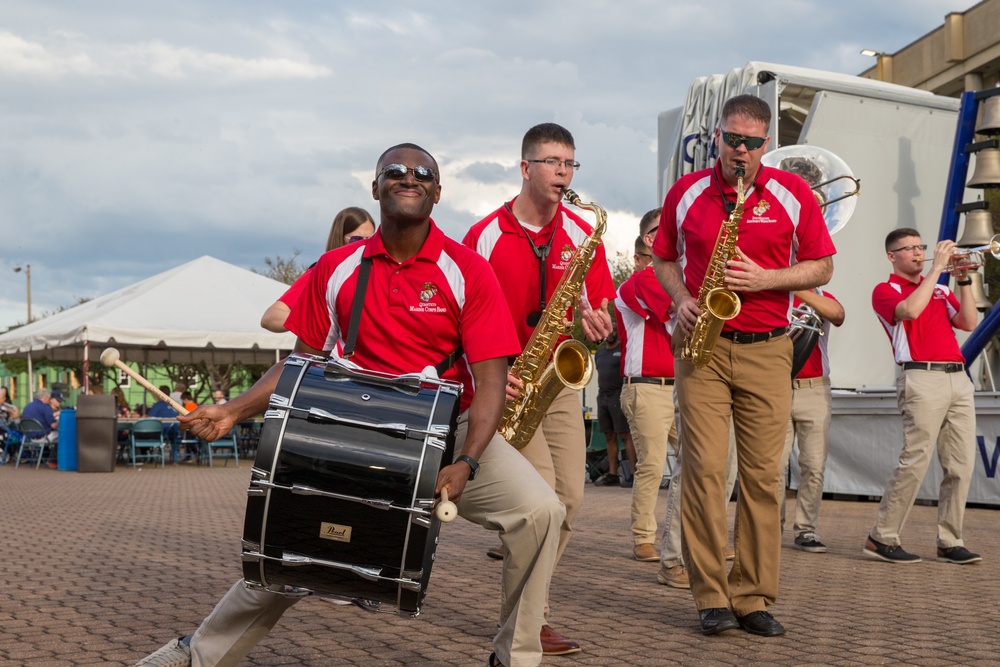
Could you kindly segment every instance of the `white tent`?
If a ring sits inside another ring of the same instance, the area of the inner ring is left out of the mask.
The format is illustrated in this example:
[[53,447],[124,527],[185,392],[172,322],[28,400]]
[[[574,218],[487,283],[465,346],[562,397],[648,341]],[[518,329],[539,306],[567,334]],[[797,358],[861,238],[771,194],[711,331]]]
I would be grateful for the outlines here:
[[264,330],[259,323],[263,312],[288,288],[284,284],[209,256],[202,257],[106,295],[0,335],[0,356],[30,356],[61,360],[96,360],[105,347],[115,347],[120,351],[122,360],[140,363],[226,363],[269,364],[276,360],[280,351],[291,351],[296,338],[291,333],[275,334]]

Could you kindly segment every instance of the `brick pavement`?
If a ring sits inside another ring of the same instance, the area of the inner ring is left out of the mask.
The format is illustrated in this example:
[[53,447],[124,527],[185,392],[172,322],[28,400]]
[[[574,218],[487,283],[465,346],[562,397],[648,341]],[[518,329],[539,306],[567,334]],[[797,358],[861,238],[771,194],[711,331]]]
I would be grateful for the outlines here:
[[[997,665],[996,629],[1000,571],[1000,512],[973,508],[966,513],[966,543],[985,557],[983,564],[963,567],[930,561],[904,567],[865,560],[859,552],[877,507],[874,503],[825,501],[821,511],[821,537],[831,547],[828,554],[807,554],[787,547],[782,550],[782,592],[772,612],[789,628],[785,637],[766,639],[735,632],[708,638],[699,635],[691,594],[655,584],[656,563],[639,563],[630,558],[629,490],[588,486],[575,537],[553,581],[551,624],[585,646],[582,654],[544,659],[547,666],[682,665]],[[238,468],[184,466],[83,474],[0,466],[2,592],[0,601],[0,663],[49,667],[72,665],[129,665],[176,635],[191,632],[240,573],[239,549],[249,465]],[[485,664],[496,623],[499,565],[483,553],[497,538],[460,519],[446,528],[422,616],[411,620],[308,599],[294,607],[248,657],[247,665],[422,666]],[[927,558],[934,555],[935,507],[917,506],[904,531],[904,547]]]

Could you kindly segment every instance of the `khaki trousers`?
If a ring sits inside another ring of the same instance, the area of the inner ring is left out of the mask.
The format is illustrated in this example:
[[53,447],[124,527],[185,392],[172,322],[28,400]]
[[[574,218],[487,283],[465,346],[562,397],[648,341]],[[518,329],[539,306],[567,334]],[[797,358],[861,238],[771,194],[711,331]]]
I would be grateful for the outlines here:
[[[739,616],[763,609],[777,599],[780,556],[779,512],[780,462],[791,399],[792,343],[785,335],[761,342],[741,345],[720,337],[709,364],[699,369],[675,355],[681,416],[682,468],[681,508],[684,558],[690,576],[692,593],[698,609],[729,607]],[[728,537],[724,488],[730,418],[735,428],[739,486],[735,523],[735,560],[727,578],[725,560]]]
[[[542,660],[540,634],[551,575],[558,547],[559,529],[563,522],[565,510],[551,489],[516,450],[497,434],[480,459],[480,474],[468,483],[458,504],[459,515],[488,529],[497,531],[508,552],[503,566],[499,630],[493,641],[493,649],[503,664],[513,667],[536,667]],[[191,642],[193,667],[227,667],[237,665],[277,622],[285,611],[302,598],[248,589],[241,579],[230,589],[196,631]],[[456,455],[462,449],[467,431],[467,416],[462,414],[457,432]],[[442,540],[447,540],[448,528],[442,529]],[[429,593],[433,596],[433,579]]]
[[[665,523],[660,554],[661,567],[670,568],[684,564],[682,550],[681,504],[682,470],[682,444],[678,439],[675,464],[666,500]],[[735,488],[737,473],[737,461],[734,429],[730,428],[729,449],[726,467],[725,502],[727,506]],[[675,413],[675,424],[680,425],[679,414]]]
[[586,472],[586,440],[582,410],[578,392],[564,387],[552,402],[535,434],[521,452],[541,476],[554,490],[566,509],[566,515],[560,534],[557,562],[561,557],[572,534],[572,522],[583,501]]
[[[793,446],[797,440],[798,447],[799,484],[795,505],[794,536],[798,537],[806,533],[816,533],[824,482],[824,472],[828,451],[828,435],[831,419],[832,402],[829,377],[793,380],[791,416],[787,428],[781,464],[782,478],[786,478]],[[782,533],[785,521],[785,503],[781,501],[781,527]]]
[[637,383],[623,385],[621,393],[621,406],[628,422],[637,456],[637,467],[633,482],[631,512],[631,528],[635,545],[651,544],[656,540],[657,529],[655,506],[666,460],[668,443],[676,452],[677,448],[677,438],[674,426],[674,395],[673,386]]
[[871,537],[880,542],[894,546],[900,544],[900,534],[915,500],[928,467],[935,443],[943,473],[938,498],[937,544],[941,549],[964,545],[962,534],[965,505],[974,467],[976,442],[974,387],[966,374],[923,370],[904,370],[897,380],[897,400],[903,423],[904,441],[898,464],[889,481],[881,500]]

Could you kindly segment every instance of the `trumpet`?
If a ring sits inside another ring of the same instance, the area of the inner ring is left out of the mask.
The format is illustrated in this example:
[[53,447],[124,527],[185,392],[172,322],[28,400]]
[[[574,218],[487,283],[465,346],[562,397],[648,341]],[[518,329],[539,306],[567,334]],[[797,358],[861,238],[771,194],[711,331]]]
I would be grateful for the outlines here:
[[[983,266],[985,262],[984,252],[987,252],[996,259],[1000,259],[1000,234],[993,236],[988,244],[976,247],[956,249],[950,256],[944,272],[952,273],[977,269]],[[935,260],[933,256],[918,260],[922,263]]]

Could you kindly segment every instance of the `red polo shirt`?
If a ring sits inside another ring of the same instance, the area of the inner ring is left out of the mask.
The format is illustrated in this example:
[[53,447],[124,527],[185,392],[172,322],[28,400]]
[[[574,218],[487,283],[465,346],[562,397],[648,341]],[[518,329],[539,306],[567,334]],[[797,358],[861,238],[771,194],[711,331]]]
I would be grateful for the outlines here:
[[[798,176],[784,171],[762,166],[746,197],[744,214],[739,225],[737,244],[747,257],[766,269],[785,268],[798,261],[814,260],[833,255],[836,251],[827,229],[820,209],[807,183]],[[681,177],[670,189],[665,199],[653,252],[663,260],[681,262],[685,284],[693,296],[697,297],[723,222],[727,217],[723,193],[735,202],[736,192],[723,182],[718,164],[714,168],[697,171]],[[788,325],[793,293],[787,291],[739,292],[742,303],[740,314],[724,324],[723,331],[763,332]]]
[[666,325],[670,318],[671,297],[660,286],[651,265],[629,277],[619,288],[615,304],[615,312],[622,349],[621,360],[621,372],[624,377],[674,377],[674,360],[671,349],[671,335],[667,332]]
[[[540,298],[540,272],[539,261],[532,249],[529,239],[539,248],[552,241],[546,264],[546,305],[555,290],[577,248],[593,231],[593,227],[561,204],[551,222],[536,232],[522,227],[506,204],[473,226],[463,239],[463,243],[488,260],[496,273],[511,313],[522,350],[534,330],[526,321],[528,314],[539,312]],[[584,282],[583,294],[594,309],[598,308],[603,299],[614,300],[615,291],[607,261],[604,247],[601,243],[597,248],[589,271]],[[572,307],[567,312],[567,318],[572,321]]]
[[[819,337],[818,341],[809,357],[796,378],[805,379],[829,376],[830,372],[828,345],[832,324],[827,320],[823,318],[823,335]],[[833,295],[823,290],[817,290],[820,295],[837,301]],[[796,296],[792,307],[798,307],[804,303]]]
[[893,273],[886,282],[876,285],[872,294],[872,305],[879,320],[890,339],[897,365],[910,361],[933,362],[964,362],[951,322],[960,310],[960,303],[948,286],[936,284],[931,300],[918,317],[912,320],[895,320],[894,315],[896,306],[911,295],[923,280],[923,276],[915,283]]
[[339,356],[345,343],[361,259],[363,255],[373,259],[352,361],[367,369],[395,374],[416,372],[439,363],[461,345],[464,356],[442,376],[465,384],[460,409],[467,410],[474,392],[470,363],[517,354],[520,350],[496,277],[486,262],[472,251],[445,236],[432,222],[429,235],[417,255],[399,264],[386,253],[379,230],[370,240],[326,252],[309,274],[308,280],[285,325],[307,345]]
[[290,308],[294,307],[307,282],[312,266],[309,266],[291,285],[282,296],[277,299]]

